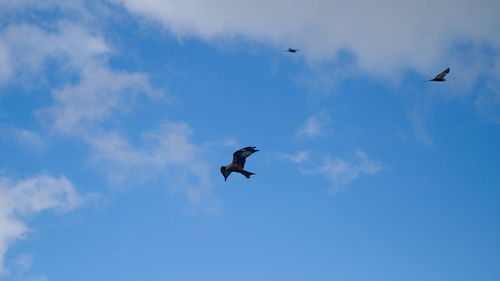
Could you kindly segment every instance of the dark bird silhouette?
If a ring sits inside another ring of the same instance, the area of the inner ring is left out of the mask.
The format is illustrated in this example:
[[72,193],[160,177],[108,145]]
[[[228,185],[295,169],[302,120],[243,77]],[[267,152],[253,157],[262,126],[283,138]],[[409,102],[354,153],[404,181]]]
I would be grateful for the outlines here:
[[243,174],[246,178],[250,178],[251,175],[254,175],[254,173],[246,171],[244,169],[245,162],[247,157],[254,153],[258,151],[255,146],[250,146],[241,149],[233,153],[233,159],[232,163],[226,166],[221,166],[220,170],[224,177],[225,181],[226,181],[228,176],[233,172],[235,172]]
[[288,49],[284,51],[286,52],[293,53],[297,53],[295,52],[299,51],[299,49],[288,48]]
[[446,81],[445,76],[450,72],[450,68],[445,69],[443,72],[442,72],[432,79],[423,81],[424,82],[433,81],[437,82],[441,82]]

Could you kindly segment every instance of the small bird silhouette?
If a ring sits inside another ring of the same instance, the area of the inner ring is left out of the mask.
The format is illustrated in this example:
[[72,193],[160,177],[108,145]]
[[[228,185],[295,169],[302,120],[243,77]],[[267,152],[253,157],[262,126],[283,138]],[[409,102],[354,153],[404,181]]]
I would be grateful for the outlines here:
[[446,81],[445,76],[450,72],[450,68],[445,69],[443,72],[442,72],[432,79],[423,81],[424,82],[433,81],[437,82],[441,82]]
[[243,174],[246,178],[250,178],[251,175],[254,175],[254,173],[246,171],[244,169],[245,162],[247,157],[254,153],[258,151],[255,146],[250,146],[241,149],[233,153],[233,159],[232,163],[226,166],[221,166],[220,170],[226,182],[228,176],[233,172],[235,172]]
[[295,52],[299,51],[299,49],[288,48],[288,49],[284,51],[286,52],[293,53],[297,53]]

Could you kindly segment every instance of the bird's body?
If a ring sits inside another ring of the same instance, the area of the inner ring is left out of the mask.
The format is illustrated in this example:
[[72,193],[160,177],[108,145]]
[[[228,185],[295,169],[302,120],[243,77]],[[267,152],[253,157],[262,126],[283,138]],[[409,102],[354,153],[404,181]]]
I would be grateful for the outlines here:
[[243,174],[246,178],[251,178],[249,177],[255,173],[249,172],[244,170],[244,166],[246,161],[246,158],[255,152],[260,151],[254,148],[257,148],[254,146],[250,146],[241,149],[233,153],[233,160],[231,164],[225,166],[221,166],[220,170],[224,177],[226,182],[228,176],[233,172],[239,173]]
[[295,52],[299,51],[299,49],[289,48],[284,52],[297,53]]
[[425,81],[428,81],[441,82],[446,81],[445,76],[450,72],[450,68],[448,68],[442,72],[432,79],[428,80]]

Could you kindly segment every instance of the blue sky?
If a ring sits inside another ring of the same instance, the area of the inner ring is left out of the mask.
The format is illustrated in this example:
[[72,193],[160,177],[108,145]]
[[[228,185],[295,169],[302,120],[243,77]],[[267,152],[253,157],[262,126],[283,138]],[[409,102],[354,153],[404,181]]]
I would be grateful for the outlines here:
[[[498,1],[354,1],[172,1],[168,0],[50,1],[0,1],[0,280],[347,280],[500,280],[500,164],[500,49]],[[249,180],[235,173],[225,182],[218,168],[231,162],[233,151],[252,144],[261,150],[247,159],[246,169],[257,174]],[[448,67],[452,68],[445,83],[421,83]],[[282,51],[289,47],[301,49],[293,55]]]

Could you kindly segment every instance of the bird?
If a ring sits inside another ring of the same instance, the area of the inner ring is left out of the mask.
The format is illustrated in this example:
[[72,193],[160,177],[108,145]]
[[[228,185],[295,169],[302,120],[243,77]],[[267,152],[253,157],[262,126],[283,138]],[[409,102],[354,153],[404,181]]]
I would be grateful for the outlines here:
[[441,82],[446,81],[445,76],[450,72],[450,68],[445,69],[443,72],[442,72],[432,79],[423,81],[424,82],[432,81],[437,82]]
[[299,49],[288,48],[288,49],[284,51],[286,52],[293,53],[297,53],[295,52],[299,51]]
[[251,175],[254,175],[254,173],[246,171],[244,169],[245,162],[247,157],[254,153],[258,151],[255,146],[250,146],[243,148],[233,153],[233,159],[232,163],[226,166],[222,166],[221,165],[220,170],[226,182],[228,176],[233,172],[235,172],[243,174],[246,178],[250,178]]

